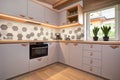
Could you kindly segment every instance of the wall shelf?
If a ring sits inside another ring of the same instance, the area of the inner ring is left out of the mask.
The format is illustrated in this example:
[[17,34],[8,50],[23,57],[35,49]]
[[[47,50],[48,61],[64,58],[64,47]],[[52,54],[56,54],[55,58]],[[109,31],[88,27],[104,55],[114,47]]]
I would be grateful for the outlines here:
[[82,7],[79,5],[72,7],[68,9],[67,10],[67,14],[66,18],[67,20],[67,24],[76,23],[78,23],[83,24],[83,20],[81,19],[83,19],[82,15],[83,15]]

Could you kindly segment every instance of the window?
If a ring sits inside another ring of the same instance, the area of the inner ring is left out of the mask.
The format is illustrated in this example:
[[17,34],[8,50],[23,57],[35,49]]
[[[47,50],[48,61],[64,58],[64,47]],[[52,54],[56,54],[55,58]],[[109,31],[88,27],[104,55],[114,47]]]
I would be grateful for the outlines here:
[[[86,13],[86,34],[87,32],[86,37],[87,40],[92,40],[93,38],[93,32],[92,31],[94,27],[99,27],[100,28],[104,25],[107,26],[111,26],[111,29],[109,33],[109,37],[111,40],[115,40],[116,38],[116,30],[117,32],[116,28],[117,30],[116,26],[117,28],[116,23],[116,7],[114,6],[112,7],[99,10]],[[103,36],[103,35],[101,28],[98,33],[99,40],[102,40]]]

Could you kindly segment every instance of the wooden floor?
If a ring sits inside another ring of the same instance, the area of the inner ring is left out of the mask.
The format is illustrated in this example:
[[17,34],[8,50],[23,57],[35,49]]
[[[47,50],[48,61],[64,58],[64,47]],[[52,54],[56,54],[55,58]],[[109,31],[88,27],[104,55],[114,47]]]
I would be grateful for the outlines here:
[[67,66],[63,64],[59,63],[55,63],[55,64],[50,65],[46,67],[32,72],[19,76],[15,78],[9,80],[105,80],[100,78],[87,73],[71,67],[69,66]]

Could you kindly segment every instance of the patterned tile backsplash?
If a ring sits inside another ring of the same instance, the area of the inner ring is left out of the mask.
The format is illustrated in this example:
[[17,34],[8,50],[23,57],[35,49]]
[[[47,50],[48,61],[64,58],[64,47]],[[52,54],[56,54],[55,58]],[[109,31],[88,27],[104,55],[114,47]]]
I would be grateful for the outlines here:
[[75,26],[77,27],[73,27],[62,29],[60,29],[59,33],[60,33],[63,40],[65,40],[65,38],[69,36],[70,38],[70,40],[83,40],[84,38],[84,32],[83,27],[79,26]]
[[84,36],[83,31],[83,27],[74,27],[66,28],[58,30],[57,29],[49,28],[43,26],[27,23],[22,23],[14,21],[0,19],[0,40],[54,40],[56,38],[55,34],[58,33],[60,33],[63,40],[65,39],[65,37],[69,35],[71,40],[83,40]]

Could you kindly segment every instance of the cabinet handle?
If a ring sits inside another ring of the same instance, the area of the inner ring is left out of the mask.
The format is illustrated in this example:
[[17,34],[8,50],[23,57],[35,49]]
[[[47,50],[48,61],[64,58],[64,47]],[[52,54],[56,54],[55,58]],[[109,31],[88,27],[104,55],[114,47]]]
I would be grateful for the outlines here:
[[62,23],[62,25],[65,25],[65,23]]
[[46,23],[49,23],[47,20]]
[[26,16],[21,14],[19,16],[24,18]]
[[119,48],[119,46],[115,45],[114,45],[109,46],[113,49]]
[[76,46],[79,44],[77,43],[72,44],[75,46]]
[[93,45],[90,45],[90,48],[93,48]]
[[94,53],[90,52],[90,56],[93,56],[93,54]]
[[40,61],[43,60],[41,59],[43,58],[40,58],[36,60]]
[[94,63],[93,62],[92,58],[90,61],[90,64]]
[[90,71],[93,71],[92,67],[90,67]]
[[25,47],[25,46],[29,45],[26,43],[22,43],[21,45]]
[[32,17],[27,17],[30,19],[35,19]]
[[66,45],[68,45],[67,41],[65,44]]

